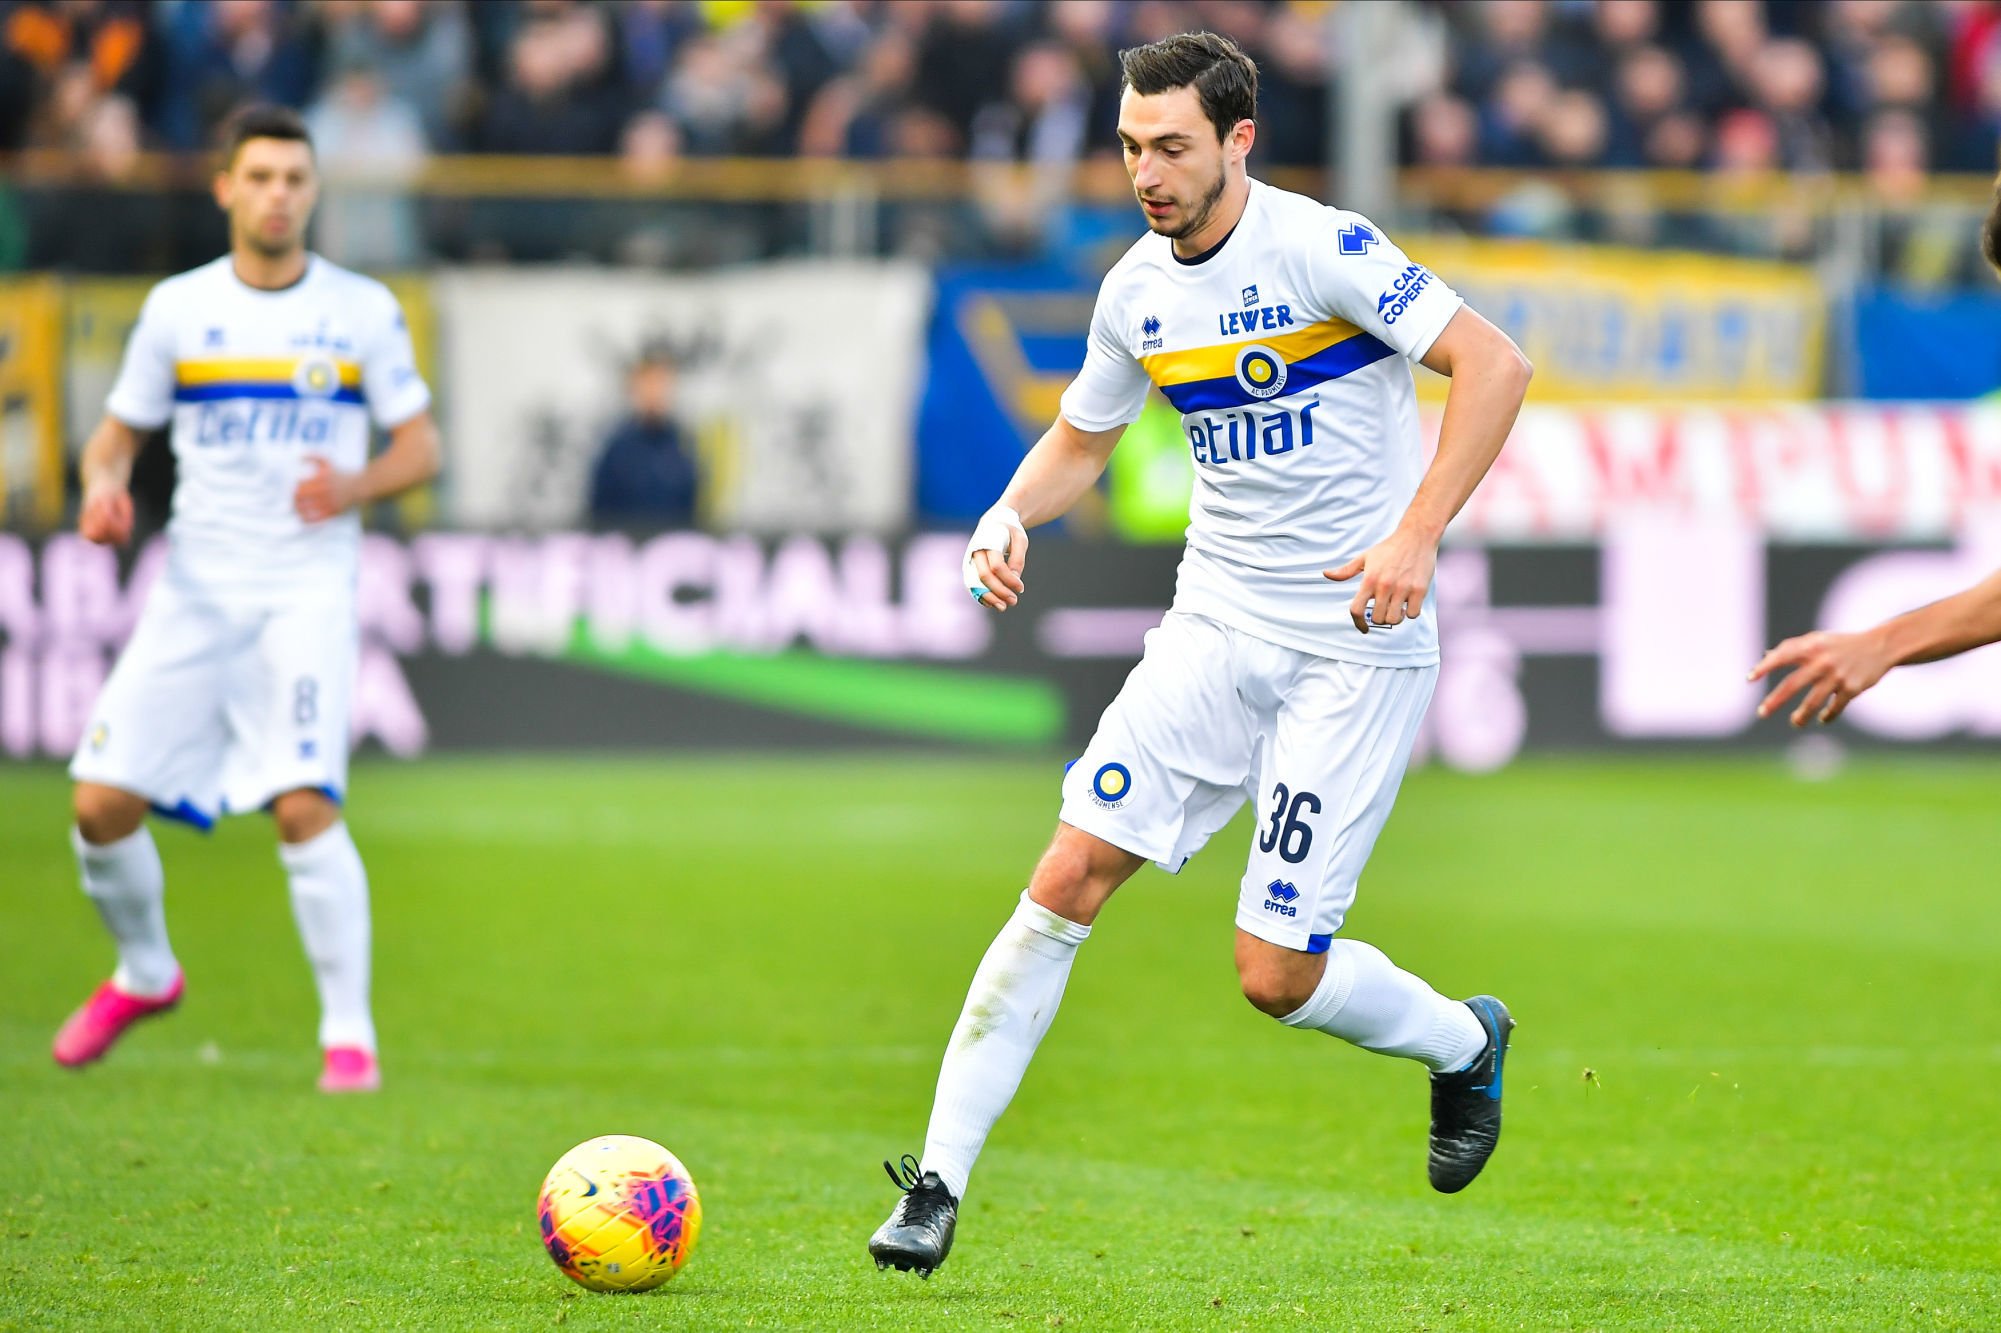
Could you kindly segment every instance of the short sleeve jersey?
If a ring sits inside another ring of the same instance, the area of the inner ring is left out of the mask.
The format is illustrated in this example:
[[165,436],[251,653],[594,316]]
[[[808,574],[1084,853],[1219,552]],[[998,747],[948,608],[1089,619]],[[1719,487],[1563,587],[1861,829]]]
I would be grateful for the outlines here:
[[1152,386],[1180,412],[1195,471],[1186,551],[1178,576],[1174,608],[1216,619],[1285,646],[1327,657],[1383,665],[1422,665],[1437,662],[1436,619],[1430,602],[1419,619],[1362,636],[1347,613],[1353,585],[1333,585],[1321,574],[1359,555],[1394,531],[1422,479],[1423,460],[1414,383],[1407,361],[1421,360],[1463,302],[1424,266],[1413,263],[1368,219],[1252,180],[1245,214],[1221,246],[1195,264],[1175,257],[1170,239],[1149,233],[1106,275],[1096,304],[1083,368],[1062,397],[1062,415],[1081,430],[1106,431],[1135,421]]
[[358,471],[369,457],[371,425],[392,429],[429,407],[430,391],[416,369],[410,335],[397,301],[384,285],[312,255],[300,280],[275,292],[243,283],[227,257],[159,283],[145,300],[105,411],[142,431],[170,425],[178,478],[169,526],[171,574],[215,598],[289,598],[313,589],[352,590],[358,561],[360,519],[353,512],[316,525],[304,523],[294,508],[294,491],[317,455],[341,471]]

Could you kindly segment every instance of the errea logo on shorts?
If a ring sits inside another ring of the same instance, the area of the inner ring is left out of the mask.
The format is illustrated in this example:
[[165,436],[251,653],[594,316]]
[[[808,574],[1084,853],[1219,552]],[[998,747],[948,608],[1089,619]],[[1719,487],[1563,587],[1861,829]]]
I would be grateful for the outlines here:
[[1296,901],[1299,896],[1299,891],[1293,883],[1275,879],[1266,888],[1267,899],[1263,904],[1265,910],[1274,914],[1290,918],[1297,917]]
[[1124,765],[1114,762],[1102,765],[1093,776],[1091,786],[1093,798],[1098,804],[1111,809],[1119,808],[1130,794],[1131,786],[1130,770]]

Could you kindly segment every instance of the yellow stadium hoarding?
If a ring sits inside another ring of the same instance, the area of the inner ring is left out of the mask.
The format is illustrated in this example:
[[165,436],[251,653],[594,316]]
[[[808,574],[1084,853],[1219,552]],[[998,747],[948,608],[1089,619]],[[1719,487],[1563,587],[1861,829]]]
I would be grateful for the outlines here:
[[0,278],[0,517],[8,527],[19,521],[45,527],[59,520],[62,505],[63,461],[62,454],[60,324],[62,291],[59,282],[48,277]]
[[[1537,367],[1532,400],[1545,403],[1593,402],[1802,401],[1820,397],[1824,388],[1826,297],[1811,270],[1802,266],[1690,253],[1425,236],[1407,238],[1406,250],[1460,292],[1472,306],[1514,336]],[[1420,390],[1429,398],[1443,398],[1445,381],[1420,371]]]

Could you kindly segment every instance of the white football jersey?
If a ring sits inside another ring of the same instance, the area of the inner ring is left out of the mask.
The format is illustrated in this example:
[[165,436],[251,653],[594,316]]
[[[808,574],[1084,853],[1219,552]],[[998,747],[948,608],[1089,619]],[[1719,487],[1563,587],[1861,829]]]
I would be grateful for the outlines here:
[[1195,263],[1178,259],[1168,238],[1150,233],[1139,240],[1103,279],[1083,367],[1062,398],[1062,415],[1083,431],[1107,431],[1135,421],[1152,384],[1180,411],[1196,472],[1187,540],[1173,607],[1229,624],[1281,645],[1326,657],[1382,665],[1424,665],[1438,661],[1434,604],[1427,600],[1421,618],[1362,636],[1347,614],[1355,583],[1336,585],[1321,576],[1392,534],[1422,479],[1423,461],[1414,383],[1406,360],[1420,360],[1462,304],[1460,297],[1362,217],[1252,180],[1245,213],[1225,242]]
[[168,425],[179,474],[169,526],[171,575],[218,598],[287,599],[306,589],[352,589],[358,564],[360,518],[353,512],[310,526],[294,510],[295,487],[309,472],[308,457],[323,456],[337,471],[358,472],[368,461],[371,423],[389,429],[427,409],[431,396],[415,365],[410,337],[397,300],[384,285],[312,255],[302,279],[287,288],[267,292],[239,280],[229,256],[159,283],[145,301],[105,411],[138,430]]

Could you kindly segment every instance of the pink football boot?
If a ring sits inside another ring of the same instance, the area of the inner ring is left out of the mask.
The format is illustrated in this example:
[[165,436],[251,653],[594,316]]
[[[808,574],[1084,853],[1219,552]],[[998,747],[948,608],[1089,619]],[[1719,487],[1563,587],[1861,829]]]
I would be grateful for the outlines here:
[[63,1066],[78,1067],[102,1058],[123,1033],[138,1021],[170,1010],[180,1002],[185,988],[183,975],[177,973],[170,989],[161,997],[149,998],[127,994],[108,981],[99,986],[90,997],[62,1026],[53,1042],[53,1057]]
[[319,1090],[326,1093],[372,1092],[379,1090],[381,1082],[379,1065],[374,1053],[359,1047],[333,1047],[326,1050],[323,1072],[318,1082]]

